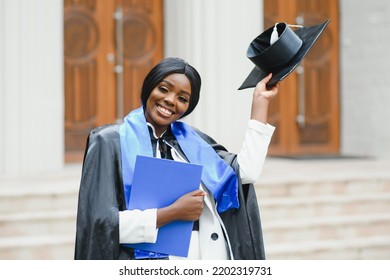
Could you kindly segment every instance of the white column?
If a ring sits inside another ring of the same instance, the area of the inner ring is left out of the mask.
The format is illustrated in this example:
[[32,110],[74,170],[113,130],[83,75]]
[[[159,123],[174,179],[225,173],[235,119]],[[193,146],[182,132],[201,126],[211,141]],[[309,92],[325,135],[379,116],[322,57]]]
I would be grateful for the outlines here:
[[390,21],[389,13],[390,9],[390,2],[385,0],[355,2],[351,0],[339,1],[341,14],[340,19],[340,81],[341,143],[341,153],[348,155],[370,156],[385,159],[390,159],[390,131],[389,127],[390,113],[389,106],[390,102],[389,85],[390,70],[389,66],[390,62],[389,50],[390,46],[390,39],[388,28]]
[[195,0],[165,0],[165,56],[178,56],[184,58],[198,70],[202,78],[202,87],[199,105],[191,115],[187,118],[187,122],[199,128],[208,134],[231,151],[235,152],[239,150],[250,114],[250,105],[252,94],[252,89],[239,91],[237,89],[254,66],[246,56],[246,51],[250,43],[263,29],[263,12],[262,1],[256,0]]
[[0,175],[10,175],[41,172],[59,169],[63,166],[64,151],[63,72],[63,2],[59,0],[1,0],[0,5],[0,123]]

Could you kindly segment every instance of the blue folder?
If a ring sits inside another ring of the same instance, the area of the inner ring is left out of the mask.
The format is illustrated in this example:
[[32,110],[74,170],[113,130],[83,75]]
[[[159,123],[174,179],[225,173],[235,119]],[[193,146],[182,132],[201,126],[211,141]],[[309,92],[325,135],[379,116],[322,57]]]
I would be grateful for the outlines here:
[[[187,193],[198,189],[201,181],[202,166],[194,164],[175,161],[171,160],[142,156],[137,156],[134,170],[133,181],[130,196],[129,205],[130,209],[137,209],[142,210],[152,208],[159,208],[167,206],[171,204],[180,197]],[[127,244],[131,247],[138,249],[172,255],[187,257],[192,230],[193,225],[193,221],[174,221],[160,228],[159,229],[156,243],[147,243]]]

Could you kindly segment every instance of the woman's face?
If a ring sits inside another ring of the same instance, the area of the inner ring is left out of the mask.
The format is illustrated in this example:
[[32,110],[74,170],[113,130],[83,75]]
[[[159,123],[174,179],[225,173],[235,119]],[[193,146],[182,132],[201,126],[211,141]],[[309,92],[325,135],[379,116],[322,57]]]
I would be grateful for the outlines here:
[[146,120],[153,125],[158,136],[160,136],[167,128],[171,123],[181,118],[188,109],[191,95],[191,85],[189,80],[184,74],[174,73],[164,78],[152,91],[146,102],[145,114]]

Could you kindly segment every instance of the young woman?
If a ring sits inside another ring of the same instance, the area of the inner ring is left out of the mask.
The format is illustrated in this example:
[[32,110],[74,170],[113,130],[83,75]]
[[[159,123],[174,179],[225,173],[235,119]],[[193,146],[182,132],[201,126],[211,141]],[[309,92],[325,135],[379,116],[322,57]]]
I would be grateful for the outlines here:
[[[141,94],[142,106],[125,117],[123,124],[111,124],[94,129],[88,137],[83,166],[78,205],[75,259],[180,259],[181,257],[133,249],[125,244],[131,243],[156,242],[159,228],[173,221],[194,221],[189,250],[187,259],[265,259],[264,249],[259,210],[253,184],[260,175],[274,128],[267,123],[268,103],[278,93],[278,85],[267,90],[266,83],[271,79],[271,74],[257,84],[253,94],[251,114],[242,148],[238,155],[230,153],[209,136],[179,120],[189,114],[195,109],[200,97],[201,79],[196,69],[180,58],[168,58],[163,60],[150,71],[144,81]],[[185,194],[170,205],[158,209],[128,210],[128,203],[136,155],[146,155],[178,161],[201,164],[203,168],[201,183],[198,190]],[[171,242],[175,242],[174,235]]]

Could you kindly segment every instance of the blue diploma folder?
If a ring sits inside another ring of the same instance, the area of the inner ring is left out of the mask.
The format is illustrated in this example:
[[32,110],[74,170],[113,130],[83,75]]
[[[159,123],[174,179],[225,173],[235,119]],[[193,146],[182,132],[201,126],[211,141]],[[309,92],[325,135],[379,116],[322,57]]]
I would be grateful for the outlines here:
[[[187,193],[198,189],[201,181],[202,166],[189,163],[179,162],[171,160],[142,156],[137,156],[135,166],[129,204],[130,209],[136,209],[143,210],[153,208],[159,208],[167,206],[171,204],[180,197]],[[193,225],[193,221],[174,221],[160,228],[159,229],[156,243],[147,243],[127,244],[131,247],[138,249],[172,255],[187,257],[192,230]]]

